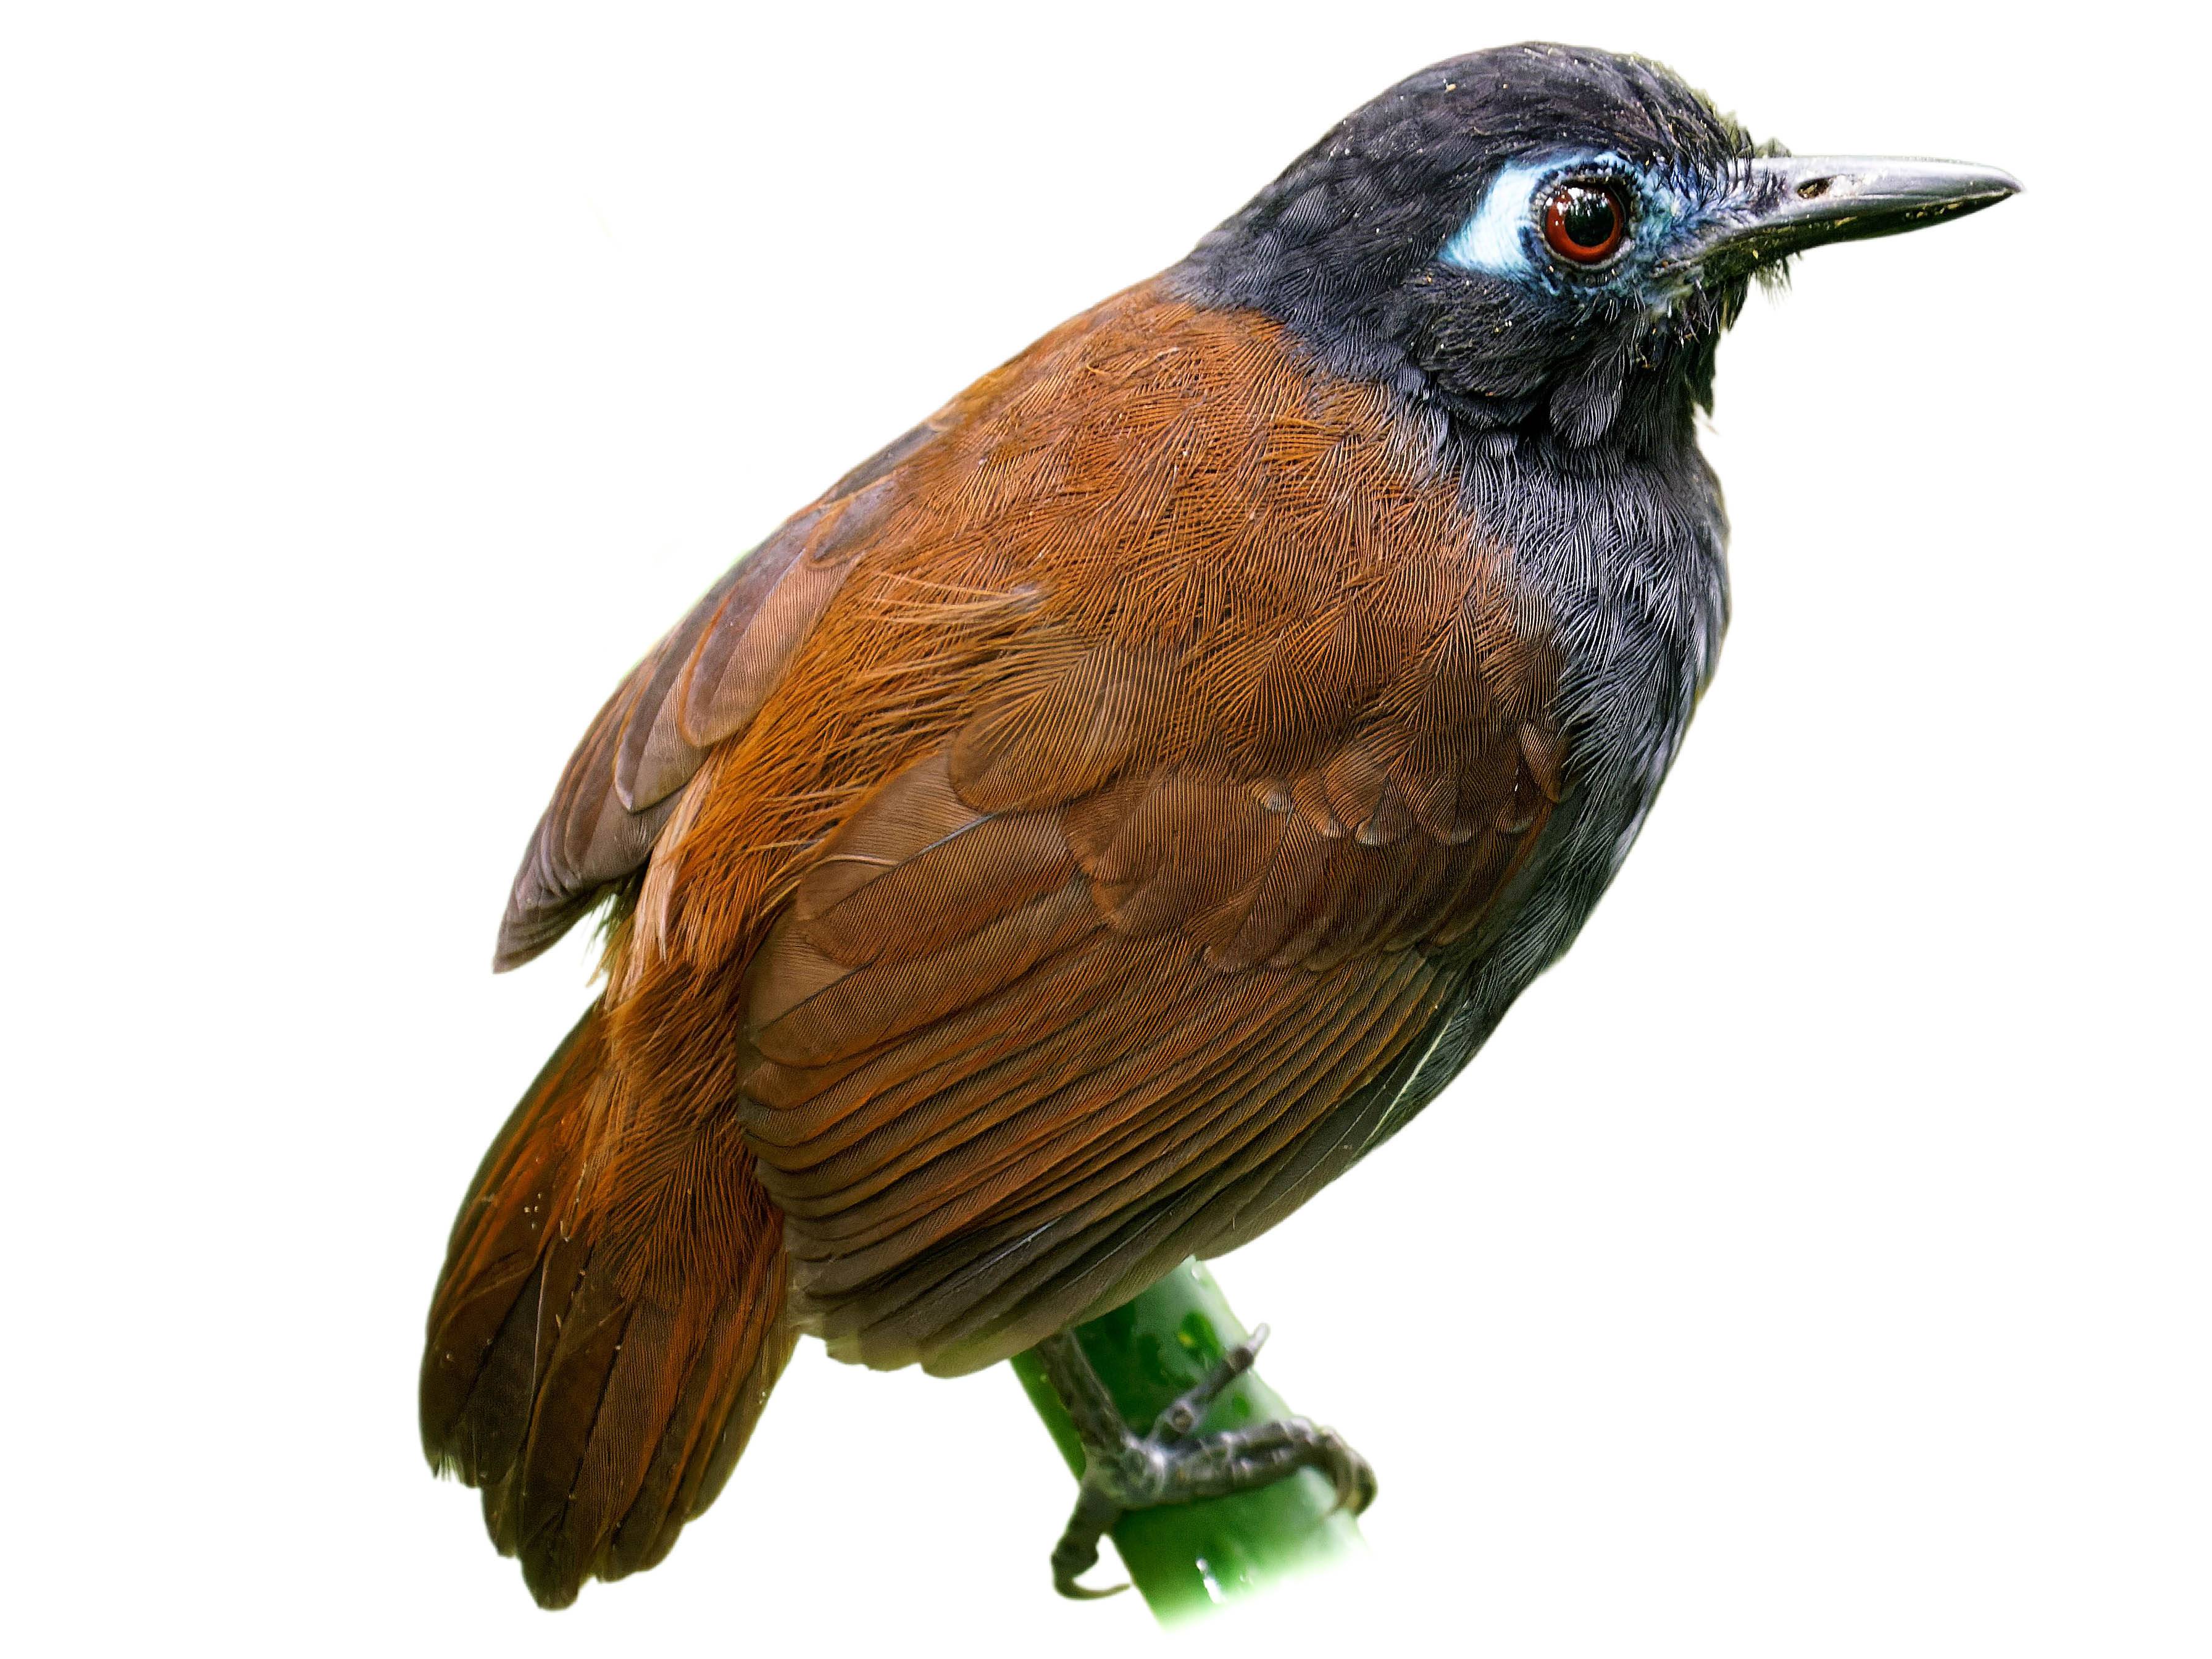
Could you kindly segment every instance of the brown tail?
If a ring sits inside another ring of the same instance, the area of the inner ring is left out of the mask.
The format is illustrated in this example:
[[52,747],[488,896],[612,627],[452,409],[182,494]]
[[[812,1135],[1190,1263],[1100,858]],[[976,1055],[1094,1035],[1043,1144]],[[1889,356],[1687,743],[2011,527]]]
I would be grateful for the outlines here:
[[727,1478],[793,1345],[784,1309],[782,1218],[758,1185],[729,1115],[684,1113],[678,1122],[624,1110],[608,1062],[605,1017],[598,1006],[583,1018],[543,1069],[487,1154],[457,1221],[429,1317],[419,1399],[424,1446],[434,1468],[483,1490],[487,1527],[501,1553],[520,1556],[526,1583],[542,1606],[568,1606],[586,1577],[616,1578],[659,1563],[687,1520],[707,1509]]

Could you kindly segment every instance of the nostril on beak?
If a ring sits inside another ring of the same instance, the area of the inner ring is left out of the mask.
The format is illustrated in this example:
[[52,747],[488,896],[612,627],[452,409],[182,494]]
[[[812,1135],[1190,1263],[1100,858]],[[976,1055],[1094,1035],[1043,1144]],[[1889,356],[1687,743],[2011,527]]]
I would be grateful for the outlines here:
[[1826,195],[1833,182],[1832,177],[1820,177],[1805,180],[1796,187],[1796,193],[1800,198],[1810,200]]

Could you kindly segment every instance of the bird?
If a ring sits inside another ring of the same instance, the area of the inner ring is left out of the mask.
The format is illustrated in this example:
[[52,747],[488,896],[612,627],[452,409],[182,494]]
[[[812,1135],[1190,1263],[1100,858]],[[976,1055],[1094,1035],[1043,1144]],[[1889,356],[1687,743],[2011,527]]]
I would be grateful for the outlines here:
[[[1729,611],[1722,494],[1697,442],[1721,338],[1757,283],[1815,245],[1903,232],[1989,207],[2020,188],[2007,173],[1965,163],[1789,155],[1653,61],[1594,49],[1526,42],[1436,64],[1357,108],[1176,264],[1059,326],[852,470],[735,563],[621,683],[581,738],[530,842],[501,923],[495,968],[513,969],[600,912],[603,986],[507,1120],[466,1192],[429,1311],[418,1407],[432,1466],[480,1489],[489,1533],[544,1606],[657,1563],[726,1484],[799,1335],[848,1363],[958,1376],[1037,1347],[1080,1425],[1097,1383],[1066,1332],[1137,1295],[1188,1256],[1215,1257],[1261,1234],[1400,1130],[1465,1066],[1522,991],[1568,948],[1638,836],[1712,672]],[[1197,1412],[1136,1440],[1138,1475],[1090,1480],[1053,1561],[1067,1594],[1115,1514],[1322,1468],[1355,1505],[1373,1495],[1372,1471],[1337,1437],[1300,1422],[1194,1437]]]

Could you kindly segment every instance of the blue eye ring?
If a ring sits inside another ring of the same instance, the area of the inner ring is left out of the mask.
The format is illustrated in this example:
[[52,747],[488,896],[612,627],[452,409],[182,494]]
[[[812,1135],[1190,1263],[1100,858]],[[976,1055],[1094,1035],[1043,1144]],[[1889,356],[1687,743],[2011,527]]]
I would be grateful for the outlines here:
[[[1638,249],[1660,239],[1691,204],[1672,180],[1650,178],[1629,160],[1609,152],[1553,153],[1513,162],[1492,176],[1468,217],[1437,252],[1439,262],[1456,269],[1581,289],[1611,276],[1637,257]],[[1547,207],[1559,192],[1571,189],[1595,191],[1613,206],[1622,233],[1619,242],[1593,259],[1589,250],[1602,244],[1583,241],[1579,250],[1571,237],[1564,249],[1546,234]]]

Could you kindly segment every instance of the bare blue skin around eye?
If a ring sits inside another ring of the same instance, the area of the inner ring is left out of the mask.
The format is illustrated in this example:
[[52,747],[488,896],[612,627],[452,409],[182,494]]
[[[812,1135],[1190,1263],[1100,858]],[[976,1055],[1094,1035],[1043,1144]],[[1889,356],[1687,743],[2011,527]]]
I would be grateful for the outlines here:
[[1492,178],[1474,210],[1437,253],[1440,262],[1461,269],[1524,279],[1539,275],[1531,256],[1536,217],[1535,199],[1556,180],[1585,173],[1620,177],[1635,182],[1635,204],[1632,210],[1632,236],[1647,246],[1662,239],[1692,211],[1692,204],[1672,184],[1607,151],[1549,155],[1506,167]]
[[1438,253],[1442,262],[1462,269],[1523,277],[1533,271],[1524,232],[1533,222],[1532,199],[1538,184],[1561,167],[1561,158],[1551,157],[1540,161],[1507,167],[1495,176],[1475,210]]

